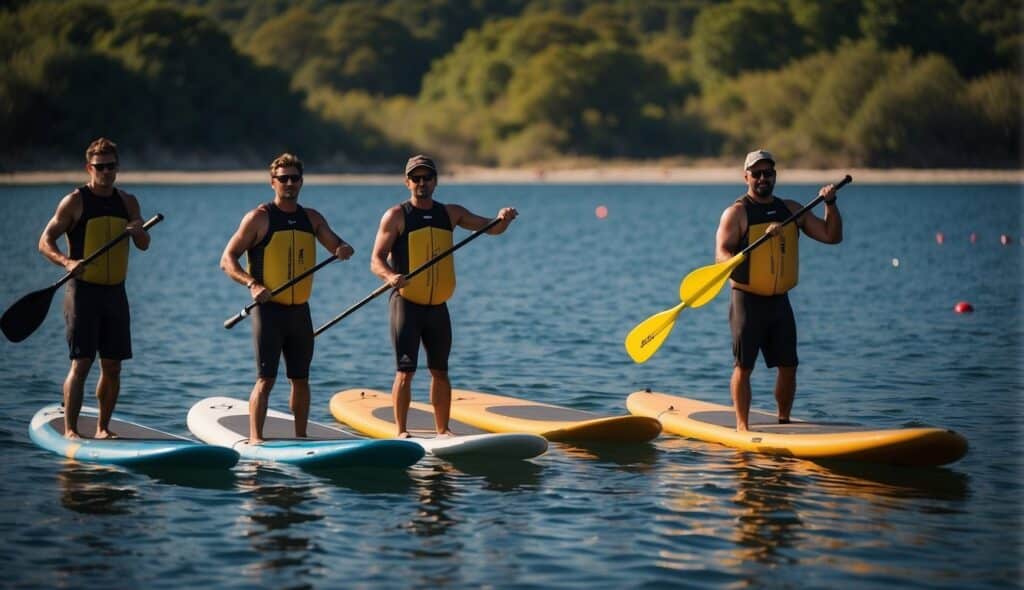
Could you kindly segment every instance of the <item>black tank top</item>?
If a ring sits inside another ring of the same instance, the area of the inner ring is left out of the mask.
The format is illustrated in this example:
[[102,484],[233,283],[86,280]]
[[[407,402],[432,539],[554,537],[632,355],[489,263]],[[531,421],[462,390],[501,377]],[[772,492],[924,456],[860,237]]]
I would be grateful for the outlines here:
[[[83,208],[81,217],[67,233],[69,248],[69,257],[73,259],[83,259],[103,245],[122,234],[129,219],[129,215],[120,191],[116,188],[110,196],[104,197],[95,195],[87,185],[79,187],[77,191],[82,200]],[[123,240],[115,246],[89,264],[77,279],[88,283],[110,285],[122,283],[126,276],[129,246],[127,240]]]

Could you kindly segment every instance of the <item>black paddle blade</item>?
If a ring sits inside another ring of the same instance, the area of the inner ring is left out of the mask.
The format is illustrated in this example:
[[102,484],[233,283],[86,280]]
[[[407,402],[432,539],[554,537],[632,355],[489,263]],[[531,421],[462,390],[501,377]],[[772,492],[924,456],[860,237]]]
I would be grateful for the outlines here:
[[33,333],[44,321],[48,312],[56,287],[51,286],[24,296],[9,307],[0,318],[0,328],[10,342],[20,342]]

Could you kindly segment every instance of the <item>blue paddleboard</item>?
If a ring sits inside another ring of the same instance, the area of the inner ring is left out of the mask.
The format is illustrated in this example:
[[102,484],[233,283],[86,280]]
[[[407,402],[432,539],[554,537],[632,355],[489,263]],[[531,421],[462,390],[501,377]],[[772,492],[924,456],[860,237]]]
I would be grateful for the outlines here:
[[239,454],[233,450],[199,443],[189,439],[116,418],[111,419],[109,429],[118,436],[114,439],[95,439],[90,436],[95,432],[98,413],[97,408],[83,407],[79,415],[78,430],[83,436],[77,440],[64,438],[64,411],[60,403],[41,408],[30,421],[29,434],[32,441],[42,448],[74,460],[134,467],[176,467],[229,469],[239,461]]
[[264,426],[264,443],[255,445],[249,443],[249,401],[226,397],[210,397],[196,403],[188,413],[188,427],[196,437],[208,443],[236,450],[243,459],[288,463],[304,467],[327,468],[371,467],[392,468],[406,468],[424,457],[425,451],[419,444],[401,440],[379,440],[363,438],[347,431],[311,421],[307,424],[307,438],[295,438],[292,415],[269,409]]

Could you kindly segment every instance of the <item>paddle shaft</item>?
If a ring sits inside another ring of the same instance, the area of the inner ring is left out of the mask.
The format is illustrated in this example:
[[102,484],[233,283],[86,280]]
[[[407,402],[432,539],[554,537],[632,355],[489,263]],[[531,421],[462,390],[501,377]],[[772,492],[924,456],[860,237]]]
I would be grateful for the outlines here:
[[[448,249],[440,253],[404,276],[404,280],[408,281],[434,265],[474,239],[485,233],[500,222],[501,218],[495,218],[482,228],[476,231]],[[392,288],[390,284],[385,283],[376,289],[366,297],[349,308],[319,328],[314,331],[314,337],[319,335],[381,294]]]
[[[84,267],[128,237],[131,234],[127,231],[124,232],[101,247],[81,261],[78,268]],[[147,230],[163,220],[164,216],[158,213],[143,224],[142,229]],[[53,284],[50,288],[55,290],[75,276],[73,272],[67,272],[60,280]]]
[[[273,297],[293,286],[332,262],[336,259],[333,255],[311,268],[304,271],[295,277],[283,284],[277,287],[270,292],[270,296]],[[230,329],[244,318],[248,316],[251,311],[261,303],[257,301],[253,301],[248,304],[237,314],[224,322],[224,328]]]
[[[824,196],[820,195],[807,204],[780,224],[780,228],[796,220],[814,207],[819,203],[824,200]],[[747,254],[758,246],[772,237],[770,234],[766,233],[742,250],[738,255],[742,256]],[[835,185],[834,190],[837,191],[853,180],[850,175],[846,175],[840,182]]]

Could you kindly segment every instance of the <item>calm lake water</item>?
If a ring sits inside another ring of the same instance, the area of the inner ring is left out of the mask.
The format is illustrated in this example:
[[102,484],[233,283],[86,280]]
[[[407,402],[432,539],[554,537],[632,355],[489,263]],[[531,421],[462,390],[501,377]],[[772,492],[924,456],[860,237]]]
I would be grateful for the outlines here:
[[[58,293],[44,326],[20,345],[0,342],[0,438],[5,452],[0,490],[0,586],[14,588],[476,588],[1009,588],[1022,584],[1022,321],[1022,187],[854,185],[841,193],[846,240],[836,248],[803,239],[801,282],[792,297],[799,327],[801,370],[794,416],[856,421],[887,428],[926,424],[956,429],[971,442],[968,456],[945,468],[919,469],[817,463],[752,455],[667,435],[648,445],[590,448],[552,444],[548,454],[514,466],[458,466],[427,459],[405,472],[312,473],[280,466],[243,463],[219,478],[145,473],[68,462],[31,444],[26,425],[37,408],[57,401],[68,365]],[[489,216],[509,204],[522,214],[505,236],[479,238],[456,255],[460,288],[450,303],[456,335],[450,371],[456,387],[508,394],[607,414],[624,414],[626,395],[644,387],[727,404],[731,361],[726,292],[704,308],[684,311],[667,343],[646,365],[634,365],[623,350],[623,336],[639,321],[678,302],[678,282],[690,271],[713,261],[714,234],[721,211],[741,192],[741,185],[440,186],[437,197]],[[211,395],[247,396],[255,375],[249,325],[224,330],[221,323],[245,305],[247,293],[218,270],[219,254],[244,212],[270,197],[268,186],[126,186],[140,197],[145,218],[163,212],[149,252],[133,252],[128,287],[132,308],[135,357],[124,366],[118,416],[186,435],[185,413],[194,402]],[[315,325],[322,324],[378,287],[367,260],[382,211],[405,196],[402,186],[309,186],[301,193],[357,251],[355,258],[318,272],[312,304]],[[332,392],[351,387],[389,388],[393,374],[385,300],[382,296],[319,337],[312,372],[313,420],[332,423],[327,404]],[[35,249],[40,231],[68,186],[0,186],[0,235],[8,264],[0,266],[0,301],[4,306],[61,276]],[[772,411],[771,373],[760,365],[754,374],[754,407]],[[783,175],[778,192],[806,203],[818,187],[787,184]],[[270,406],[287,411],[287,387],[278,383]],[[427,399],[423,373],[414,382],[414,399]],[[954,314],[957,301],[971,301],[975,314]],[[91,401],[96,367],[86,389]]]

